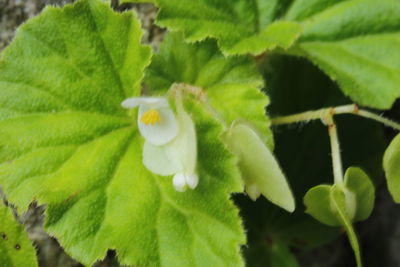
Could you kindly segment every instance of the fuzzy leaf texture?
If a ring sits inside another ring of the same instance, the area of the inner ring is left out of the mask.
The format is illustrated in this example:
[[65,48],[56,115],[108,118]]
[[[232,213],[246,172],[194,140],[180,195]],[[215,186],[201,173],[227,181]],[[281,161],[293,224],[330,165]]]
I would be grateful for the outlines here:
[[108,249],[114,249],[122,265],[147,266],[243,266],[243,261],[238,247],[246,242],[237,209],[229,199],[229,193],[243,190],[235,159],[225,148],[219,137],[223,129],[214,119],[194,103],[189,107],[197,128],[200,183],[196,190],[184,193],[176,192],[173,188],[170,177],[161,177],[151,174],[142,164],[143,139],[137,130],[136,121],[120,104],[125,98],[139,95],[139,88],[144,68],[150,63],[151,49],[140,44],[141,32],[138,21],[132,12],[116,13],[100,0],[82,0],[61,9],[49,7],[38,17],[31,20],[18,30],[15,40],[0,56],[0,183],[9,200],[21,211],[25,210],[31,201],[36,200],[41,204],[47,204],[45,230],[56,237],[67,252],[80,262],[89,265],[104,257]]
[[[216,38],[221,49],[225,54],[239,54],[250,53],[256,55],[270,50],[305,57],[317,65],[332,79],[338,82],[345,95],[361,105],[387,110],[400,95],[400,49],[398,45],[400,26],[400,2],[396,0],[383,0],[378,3],[374,0],[294,0],[293,2],[276,0],[237,0],[233,1],[221,0],[212,1],[202,0],[197,1],[183,0],[150,0],[161,8],[156,23],[172,30],[179,30],[183,32],[187,41],[195,41],[211,38]],[[138,0],[125,0],[125,2],[134,2]]]
[[304,32],[297,45],[294,49],[298,51],[316,64],[334,80],[337,81],[345,95],[349,96],[352,100],[362,105],[387,110],[400,95],[400,49],[398,45],[400,28],[400,2],[396,0],[385,0],[377,2],[373,0],[353,0],[339,3],[301,22]]
[[36,252],[32,245],[31,241],[28,238],[28,236],[23,226],[18,223],[12,214],[11,209],[4,205],[0,199],[0,267],[37,267]]
[[204,91],[209,102],[226,121],[229,124],[236,120],[246,121],[250,122],[255,128],[269,148],[273,149],[273,137],[270,128],[270,122],[265,112],[265,107],[269,104],[269,99],[261,90],[264,84],[262,76],[258,72],[255,63],[251,58],[242,56],[225,58],[218,50],[218,48],[214,41],[209,40],[193,44],[189,44],[185,43],[181,35],[176,33],[173,33],[166,36],[160,48],[160,52],[154,57],[150,66],[146,71],[145,83],[152,90],[156,90],[163,94],[173,83],[184,83],[202,88]]
[[160,9],[157,19],[157,24],[161,26],[166,27],[174,31],[179,30],[183,31],[186,40],[191,42],[200,41],[210,37],[217,39],[219,45],[225,54],[229,55],[251,53],[255,55],[279,47],[286,49],[290,47],[299,36],[301,32],[301,28],[299,24],[287,21],[273,21],[279,10],[283,4],[276,0],[271,1],[247,0],[221,0],[215,1],[201,0],[197,1],[185,0],[124,0],[121,2],[151,2],[156,4]]

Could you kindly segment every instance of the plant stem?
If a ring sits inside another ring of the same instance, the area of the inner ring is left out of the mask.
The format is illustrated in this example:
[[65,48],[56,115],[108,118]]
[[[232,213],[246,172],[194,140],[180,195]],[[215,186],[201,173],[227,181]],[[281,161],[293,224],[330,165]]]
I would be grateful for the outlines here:
[[319,119],[323,120],[328,114],[332,115],[343,114],[352,114],[356,115],[377,121],[387,126],[395,129],[400,131],[400,124],[389,119],[383,117],[377,114],[370,112],[366,110],[359,109],[357,105],[353,104],[349,105],[345,105],[334,107],[328,108],[324,108],[319,110],[309,111],[292,115],[273,118],[271,121],[273,125],[289,124],[293,123],[306,122],[313,120]]
[[338,185],[339,186],[343,186],[343,171],[341,157],[339,140],[337,132],[337,128],[335,123],[331,114],[328,114],[324,119],[328,127],[328,131],[330,139],[331,149],[332,162],[334,178],[334,183]]

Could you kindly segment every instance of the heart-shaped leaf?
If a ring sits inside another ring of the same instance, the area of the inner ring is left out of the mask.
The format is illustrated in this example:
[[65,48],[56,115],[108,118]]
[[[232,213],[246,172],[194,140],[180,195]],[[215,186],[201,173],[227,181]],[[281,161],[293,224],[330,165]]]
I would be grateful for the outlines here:
[[[352,219],[355,213],[354,207],[356,202],[352,195],[353,193],[347,191],[347,189],[337,185],[321,185],[314,187],[308,191],[304,198],[304,202],[307,207],[307,212],[321,222],[331,226],[343,226],[348,236],[351,245],[354,251],[358,267],[362,266],[360,249],[356,235],[352,226]],[[352,173],[347,177],[353,177]]]
[[80,0],[61,9],[49,7],[38,17],[20,27],[13,42],[0,57],[0,184],[11,202],[23,211],[33,199],[47,205],[45,229],[56,238],[70,255],[88,266],[104,257],[108,249],[115,249],[121,264],[139,266],[243,266],[239,247],[245,239],[237,209],[229,199],[229,193],[243,190],[235,159],[220,139],[223,127],[196,103],[192,103],[187,107],[196,126],[198,141],[198,172],[200,180],[197,189],[183,193],[174,191],[170,177],[159,177],[149,172],[142,164],[143,139],[138,132],[135,118],[120,106],[125,98],[139,95],[143,70],[150,63],[150,48],[140,45],[141,34],[140,25],[132,12],[116,13],[100,0]]

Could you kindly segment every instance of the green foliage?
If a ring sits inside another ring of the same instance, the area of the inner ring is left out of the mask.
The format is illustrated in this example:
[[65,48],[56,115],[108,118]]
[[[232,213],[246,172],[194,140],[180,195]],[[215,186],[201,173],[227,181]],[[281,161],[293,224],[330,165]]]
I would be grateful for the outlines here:
[[38,266],[36,258],[36,252],[31,243],[23,226],[18,223],[14,217],[10,209],[2,203],[0,199],[0,267],[34,267]]
[[[300,199],[304,196],[305,211],[325,225],[344,227],[356,256],[357,264],[361,266],[360,249],[352,223],[369,218],[374,205],[375,186],[361,168],[348,167],[343,184],[321,185],[330,174],[329,146],[325,127],[313,123],[291,133],[278,129],[273,137],[265,107],[275,116],[346,103],[353,101],[374,108],[389,108],[400,95],[398,32],[400,25],[400,3],[396,0],[341,0],[250,0],[197,0],[124,0],[120,2],[152,2],[160,7],[157,23],[179,33],[167,33],[159,51],[151,60],[150,48],[141,44],[141,29],[135,14],[131,12],[116,13],[102,0],[80,0],[61,9],[50,7],[20,28],[14,41],[0,56],[0,183],[9,200],[22,212],[34,200],[47,205],[45,229],[56,238],[70,255],[88,266],[103,257],[109,249],[115,249],[121,264],[140,266],[244,266],[240,246],[246,244],[245,229],[249,240],[244,252],[248,266],[300,266],[289,248],[309,249],[325,243],[337,236],[338,229],[325,226],[303,213]],[[136,126],[136,110],[126,111],[120,105],[125,98],[142,96],[142,81],[145,94],[162,96],[182,88],[185,108],[194,122],[197,136],[197,172],[200,178],[198,187],[183,193],[174,191],[170,177],[160,177],[146,169],[142,161],[143,139]],[[343,166],[361,166],[374,177],[380,177],[384,140],[381,125],[345,117],[337,119],[343,150]],[[396,202],[400,202],[400,152],[400,140],[397,136],[386,151],[383,164],[391,193]],[[15,252],[7,240],[0,240],[0,258],[5,255],[6,266],[18,266],[13,257],[19,253],[34,253],[20,227],[6,229],[23,247]],[[254,199],[261,193],[273,203],[291,212],[299,207],[292,215],[262,199],[252,202],[245,196],[234,195],[245,219],[243,228],[237,209],[230,200],[230,194],[243,192],[243,182],[250,197]],[[309,59],[340,86],[344,97],[333,82],[301,58],[288,59],[290,55]],[[264,78],[268,81],[266,90],[272,101],[263,92]],[[8,209],[4,208],[5,220],[12,218]],[[276,140],[276,157],[271,154]],[[257,190],[250,193],[254,184]]]
[[349,191],[353,192],[355,196],[356,208],[353,221],[362,221],[367,219],[371,214],[373,209],[375,197],[375,190],[374,186],[369,178],[362,169],[353,167],[347,169],[345,174],[345,178],[344,182],[345,186]]
[[321,185],[311,188],[304,197],[304,202],[307,207],[307,212],[322,223],[332,226],[343,226],[348,236],[351,245],[355,253],[357,265],[361,267],[361,257],[360,250],[356,235],[352,226],[352,222],[363,220],[367,219],[372,212],[374,201],[374,188],[367,175],[361,169],[352,167],[346,171],[344,185]]
[[136,119],[129,115],[120,105],[124,98],[139,95],[139,87],[145,66],[149,64],[150,48],[140,45],[141,31],[134,14],[130,12],[115,14],[104,2],[93,0],[82,0],[61,9],[48,7],[43,13],[20,28],[14,41],[3,53],[0,63],[0,102],[3,110],[0,125],[0,183],[11,202],[15,203],[19,210],[24,210],[32,200],[47,204],[45,229],[58,240],[69,254],[83,263],[88,265],[103,257],[108,249],[115,249],[122,264],[144,266],[218,266],[222,265],[239,266],[243,265],[238,246],[246,242],[237,210],[229,200],[229,193],[242,191],[242,186],[235,159],[226,149],[219,137],[222,133],[221,125],[194,103],[189,107],[197,128],[200,184],[195,191],[183,193],[174,191],[170,177],[159,177],[146,170],[142,163],[142,139],[135,124]]
[[209,40],[193,44],[184,43],[180,34],[168,34],[165,38],[160,48],[160,52],[154,56],[153,60],[146,72],[145,84],[152,90],[162,93],[166,91],[173,83],[185,83],[191,85],[197,86],[203,89],[209,102],[222,116],[225,121],[229,124],[236,120],[249,121],[260,134],[264,142],[272,149],[273,143],[272,133],[269,127],[271,123],[265,113],[265,108],[269,101],[267,96],[263,93],[260,90],[264,82],[256,67],[254,60],[248,57],[234,57],[226,58],[219,52],[215,42]]
[[338,82],[344,93],[359,104],[377,108],[390,108],[396,98],[400,96],[399,62],[400,52],[399,48],[395,45],[398,40],[398,32],[400,28],[400,2],[393,0],[380,1],[378,5],[374,0],[354,0],[352,1],[345,1],[317,14],[307,20],[301,21],[304,31],[296,49],[302,54],[314,62],[334,80]]
[[377,5],[375,0],[350,0],[346,1],[318,0],[296,0],[290,6],[289,1],[247,1],[243,0],[221,1],[157,0],[152,2],[161,7],[157,20],[158,24],[173,30],[182,30],[187,41],[198,41],[209,37],[217,39],[220,47],[225,54],[241,54],[250,53],[256,55],[270,50],[307,57],[329,75],[331,79],[338,82],[344,93],[359,104],[376,108],[390,108],[396,98],[400,96],[399,62],[400,50],[396,44],[398,40],[400,4],[397,0],[383,0]]
[[387,149],[384,156],[383,163],[384,168],[387,180],[388,187],[391,194],[393,198],[396,203],[400,203],[400,135],[397,135],[393,140]]
[[342,189],[334,185],[332,188],[330,196],[331,200],[332,208],[337,216],[340,222],[343,226],[346,232],[352,248],[354,252],[357,264],[358,267],[362,266],[360,247],[357,238],[356,234],[351,223],[351,219],[348,214],[348,210],[349,208],[348,204],[347,195]]
[[[256,54],[279,47],[286,49],[291,46],[301,33],[301,27],[296,23],[285,21],[272,22],[280,15],[280,9],[284,6],[288,5],[287,1],[279,1],[237,0],[231,1],[225,0],[215,1],[199,0],[201,1],[179,0],[150,0],[149,2],[155,3],[161,8],[157,18],[157,23],[161,26],[167,27],[172,30],[183,30],[186,40],[191,42],[200,41],[210,37],[216,38],[224,53],[228,55],[249,53]],[[125,0],[122,2],[146,2],[142,0]]]

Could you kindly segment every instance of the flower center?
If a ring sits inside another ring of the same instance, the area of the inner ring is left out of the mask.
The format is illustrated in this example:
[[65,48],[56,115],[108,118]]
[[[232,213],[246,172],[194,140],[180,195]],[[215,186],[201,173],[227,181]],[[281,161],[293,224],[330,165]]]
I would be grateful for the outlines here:
[[140,119],[141,122],[147,125],[153,125],[161,121],[161,119],[160,115],[158,111],[154,109],[151,109],[143,113]]

